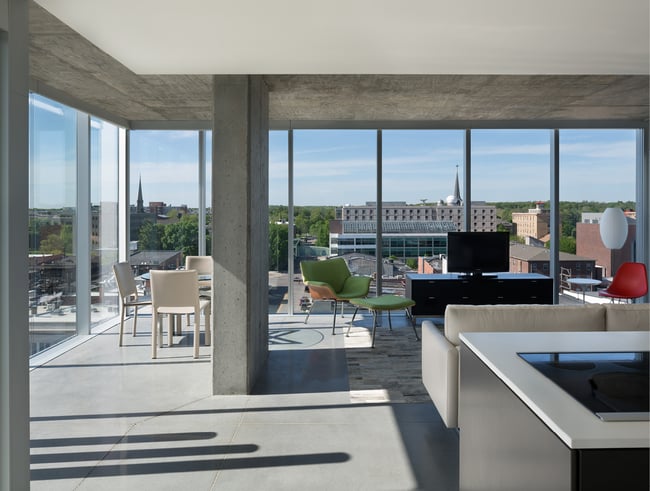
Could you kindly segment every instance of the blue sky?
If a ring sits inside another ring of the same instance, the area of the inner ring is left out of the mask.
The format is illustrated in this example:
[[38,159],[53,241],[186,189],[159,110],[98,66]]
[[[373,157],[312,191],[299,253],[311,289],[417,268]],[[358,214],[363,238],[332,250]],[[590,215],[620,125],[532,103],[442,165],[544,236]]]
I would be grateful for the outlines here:
[[[362,204],[376,199],[376,132],[371,130],[294,130],[294,204],[299,205],[325,205]],[[472,199],[484,201],[536,201],[550,199],[550,132],[546,130],[474,130],[472,134]],[[383,130],[383,201],[436,202],[452,194],[457,169],[463,187],[463,130]],[[635,130],[562,130],[560,145],[560,198],[567,201],[634,201],[635,183]],[[186,204],[191,207],[198,206],[198,131],[133,131],[131,135],[131,204],[136,202],[138,178],[142,177],[144,201],[163,201],[172,205]],[[74,170],[74,138],[67,136],[74,131],[74,113],[61,105],[36,96],[32,114],[37,118],[36,131],[32,138],[32,153],[36,172],[32,173],[32,207],[73,206],[76,174]],[[269,143],[269,204],[287,204],[287,131],[272,131]],[[211,177],[210,156],[210,140],[208,136],[208,177]]]
[[[375,131],[294,131],[294,201],[296,205],[357,204],[375,200],[376,180],[375,162],[376,156]],[[550,136],[547,130],[477,130],[472,132],[472,199],[486,201],[535,201],[550,199]],[[451,130],[396,130],[382,132],[383,154],[383,201],[435,202],[452,194],[457,165],[462,188],[464,182],[463,169],[463,132]],[[592,200],[601,201],[634,200],[636,134],[629,130],[563,130],[561,134],[561,200],[574,201]],[[270,154],[270,204],[286,203],[286,137],[280,133],[271,137]]]

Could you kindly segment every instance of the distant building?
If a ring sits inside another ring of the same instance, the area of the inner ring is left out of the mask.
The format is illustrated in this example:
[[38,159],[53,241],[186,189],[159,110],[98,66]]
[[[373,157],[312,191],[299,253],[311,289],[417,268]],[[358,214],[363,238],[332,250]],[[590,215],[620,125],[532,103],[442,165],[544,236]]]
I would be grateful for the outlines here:
[[[394,257],[403,259],[442,254],[446,253],[447,232],[456,230],[456,225],[449,221],[386,221],[381,224],[383,237],[382,250],[383,257]],[[352,253],[358,253],[376,256],[376,241],[377,225],[376,221],[348,221],[332,220],[330,224],[330,253],[335,256]]]
[[[425,222],[454,222],[456,231],[464,230],[463,211],[463,201],[460,195],[460,189],[457,172],[456,176],[453,194],[435,204],[408,204],[403,201],[388,201],[382,202],[382,222],[412,222],[416,221]],[[471,202],[471,231],[496,231],[497,221],[495,205],[488,205],[482,201]],[[356,221],[367,222],[376,221],[377,202],[366,202],[365,205],[353,205],[347,204],[336,210],[336,217],[343,222],[352,222]]]
[[[455,230],[459,231],[463,229],[463,205],[448,205],[443,202],[430,205],[410,205],[405,202],[382,202],[382,222],[411,222],[418,221],[422,222],[443,221],[455,223]],[[496,215],[496,206],[488,205],[483,202],[472,202],[471,229],[475,231],[496,231],[497,220]],[[338,210],[337,214],[343,222],[366,221],[376,221],[376,202],[366,202],[365,205],[345,205]]]
[[537,202],[535,209],[529,209],[528,212],[512,212],[512,222],[514,226],[516,235],[520,237],[531,237],[535,239],[541,239],[549,235],[550,231],[550,211],[544,208],[544,202]]
[[[436,204],[410,205],[403,201],[382,202],[381,211],[383,243],[382,252],[383,257],[395,257],[403,260],[425,256],[436,256],[446,253],[447,232],[464,230],[463,207],[457,172],[453,194]],[[354,252],[372,255],[376,255],[377,209],[377,202],[366,202],[365,205],[344,205],[336,210],[336,220],[330,221],[330,250],[332,255],[340,255]],[[482,202],[471,202],[471,231],[496,231],[497,220],[496,207]]]
[[[175,223],[180,220],[183,216],[189,214],[189,208],[185,203],[178,206],[172,206],[160,201],[150,201],[147,208],[144,207],[141,178],[139,182],[137,199],[135,207],[131,206],[129,219],[130,227],[130,240],[135,241],[139,240],[139,232],[141,227],[147,222],[154,224],[162,223],[167,224]],[[170,216],[172,210],[175,212]]]
[[606,278],[614,276],[617,270],[623,262],[632,261],[635,256],[634,252],[634,248],[636,236],[636,221],[634,212],[626,212],[628,224],[628,232],[626,241],[621,249],[611,250],[605,247],[600,237],[600,228],[599,224],[603,213],[582,213],[581,222],[576,224],[576,253],[582,256],[593,257],[596,261],[597,267],[602,270],[602,277]]
[[182,251],[140,251],[130,256],[129,261],[135,275],[140,275],[146,273],[151,270],[174,270],[180,268],[183,263],[183,256]]
[[[550,275],[550,250],[544,247],[537,247],[511,242],[510,247],[510,272],[519,273],[538,273],[546,275]],[[559,254],[559,263],[560,267],[569,270],[570,276],[575,277],[587,277],[597,279],[602,279],[600,268],[597,268],[595,259],[578,255],[561,252]]]

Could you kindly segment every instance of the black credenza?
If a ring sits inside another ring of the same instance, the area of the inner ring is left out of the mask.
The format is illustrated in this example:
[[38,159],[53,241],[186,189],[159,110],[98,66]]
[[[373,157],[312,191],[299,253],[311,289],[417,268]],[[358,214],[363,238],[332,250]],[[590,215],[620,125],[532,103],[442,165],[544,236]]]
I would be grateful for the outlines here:
[[493,304],[553,304],[553,283],[552,278],[540,274],[530,273],[500,273],[492,275],[484,275],[479,277],[454,274],[406,274],[406,296],[417,302],[411,309],[412,316],[443,316],[447,304],[468,304],[472,305]]

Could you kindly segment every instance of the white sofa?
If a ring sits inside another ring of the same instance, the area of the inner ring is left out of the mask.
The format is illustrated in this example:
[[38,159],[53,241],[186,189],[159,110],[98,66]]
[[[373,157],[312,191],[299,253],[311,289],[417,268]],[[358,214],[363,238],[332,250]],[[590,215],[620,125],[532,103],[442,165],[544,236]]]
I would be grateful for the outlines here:
[[445,311],[444,322],[444,331],[437,327],[429,319],[422,322],[422,377],[423,383],[447,427],[457,427],[459,379],[459,332],[577,331],[627,331],[650,330],[650,304],[587,304],[583,305],[448,305]]

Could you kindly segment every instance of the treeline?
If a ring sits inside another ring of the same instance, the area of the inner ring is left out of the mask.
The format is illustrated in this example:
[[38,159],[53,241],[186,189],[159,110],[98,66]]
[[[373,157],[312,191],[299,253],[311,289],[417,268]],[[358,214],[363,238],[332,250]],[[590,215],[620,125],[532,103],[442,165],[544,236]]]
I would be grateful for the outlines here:
[[[294,206],[294,239],[309,239],[314,245],[322,247],[329,247],[329,221],[335,219],[335,206]],[[281,205],[269,205],[269,269],[277,271],[288,271],[288,207]]]
[[[139,230],[138,237],[138,248],[141,250],[171,250],[182,251],[184,256],[193,255],[198,255],[198,215],[194,214],[184,214],[177,222],[165,224],[161,223],[154,224],[152,221],[145,221]],[[210,235],[206,233],[206,247],[209,251],[211,247],[211,239]]]
[[[294,206],[294,233],[296,238],[303,237],[315,237],[317,246],[327,247],[329,244],[329,221],[335,219],[336,206]],[[288,207],[281,205],[269,205],[269,219],[270,223],[288,223]]]

